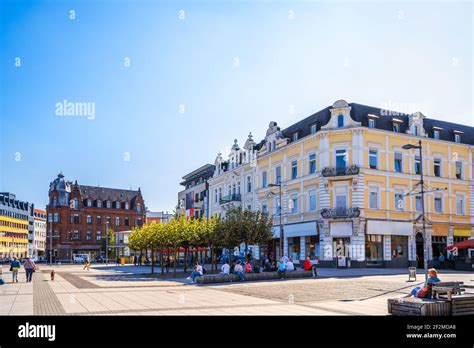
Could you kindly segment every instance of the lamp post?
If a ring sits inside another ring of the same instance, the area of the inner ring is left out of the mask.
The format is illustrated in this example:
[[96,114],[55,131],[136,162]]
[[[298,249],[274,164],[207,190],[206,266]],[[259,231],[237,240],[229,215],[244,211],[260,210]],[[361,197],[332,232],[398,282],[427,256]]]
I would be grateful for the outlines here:
[[284,256],[283,248],[284,242],[283,244],[284,234],[282,223],[282,192],[281,187],[282,185],[280,181],[279,183],[273,184],[268,184],[268,187],[278,187],[279,189],[279,215],[280,235],[280,257]]
[[52,221],[50,221],[50,242],[49,261],[51,267],[52,265],[52,232],[53,234],[52,227]]
[[427,261],[428,255],[426,247],[426,224],[424,196],[425,192],[424,186],[423,167],[422,146],[422,142],[423,141],[419,140],[418,145],[409,144],[405,144],[402,148],[406,150],[415,149],[419,149],[420,163],[420,180],[419,184],[421,188],[421,199],[422,221],[422,227],[424,259],[424,264],[425,280],[426,282],[428,278],[427,267]]

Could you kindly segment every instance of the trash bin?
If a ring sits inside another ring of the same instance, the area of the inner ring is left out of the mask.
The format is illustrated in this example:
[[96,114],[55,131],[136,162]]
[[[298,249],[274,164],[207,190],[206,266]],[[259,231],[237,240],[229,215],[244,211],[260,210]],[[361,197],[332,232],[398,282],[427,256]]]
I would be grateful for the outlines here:
[[125,257],[120,257],[120,265],[125,265]]

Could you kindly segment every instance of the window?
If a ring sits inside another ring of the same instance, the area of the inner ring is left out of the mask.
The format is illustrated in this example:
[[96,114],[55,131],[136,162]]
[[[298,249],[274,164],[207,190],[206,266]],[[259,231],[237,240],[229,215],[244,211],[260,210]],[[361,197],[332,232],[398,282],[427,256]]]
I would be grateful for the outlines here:
[[292,139],[293,141],[297,141],[298,139],[298,132],[294,132],[296,133],[293,133]]
[[315,154],[311,154],[309,157],[309,174],[314,174],[316,171],[316,156]]
[[102,201],[101,200],[97,200],[97,207],[100,208],[102,207]]
[[454,136],[454,140],[456,143],[460,143],[461,141],[461,135],[456,133]]
[[459,179],[463,179],[463,173],[462,166],[462,162],[458,161],[455,162],[456,172],[456,178]]
[[73,209],[78,209],[78,200],[79,199],[75,198],[73,200]]
[[54,213],[54,220],[52,221],[56,222],[59,222],[59,217],[58,213]]
[[291,168],[291,174],[292,172],[291,177],[292,179],[296,179],[298,175],[297,165],[297,161],[292,161]]
[[251,181],[251,177],[249,175],[247,178],[247,192],[250,193],[251,193],[252,189]]
[[115,220],[115,224],[116,226],[120,226],[120,217],[116,217]]
[[435,158],[434,161],[434,168],[433,173],[434,171],[434,176],[439,177],[441,176],[441,160]]
[[109,225],[110,225],[111,221],[111,217],[109,216],[107,216],[106,219],[106,224]]
[[379,199],[378,188],[369,188],[369,208],[372,209],[379,209]]
[[262,206],[262,213],[267,214],[268,212],[268,208],[266,203],[263,203]]
[[87,199],[87,207],[92,207],[92,200],[91,199]]
[[372,149],[370,150],[369,151],[369,167],[372,169],[377,169],[377,151],[376,149]]
[[48,213],[48,222],[52,222],[53,221],[52,217],[52,213]]
[[79,216],[78,214],[74,214],[72,217],[73,223],[75,224],[79,224]]
[[86,218],[86,223],[88,224],[92,224],[92,216],[91,215],[87,215]]
[[55,197],[53,197],[52,202],[52,206],[55,207],[57,206],[57,198]]
[[316,193],[317,192],[313,191],[309,193],[309,211],[316,211],[317,208]]
[[262,173],[262,187],[265,188],[267,187],[267,173],[268,172],[264,171]]
[[346,150],[344,149],[340,150],[336,150],[336,169],[345,169],[346,167]]
[[397,172],[401,173],[402,171],[403,156],[402,153],[396,152],[394,155],[394,168],[395,172]]
[[375,128],[375,120],[371,118],[368,120],[368,127],[371,128]]
[[97,216],[97,225],[101,225],[102,223],[102,217],[101,216]]
[[138,203],[137,206],[137,212],[141,212],[142,211],[142,207],[140,203]]
[[128,210],[129,208],[129,203],[127,202],[125,202],[125,209]]
[[443,212],[442,205],[442,197],[438,196],[434,198],[434,203],[435,213],[440,214],[444,213]]
[[417,136],[419,135],[419,129],[418,125],[414,125],[413,128],[413,134]]
[[106,202],[106,206],[107,208],[111,208],[111,203],[108,199]]
[[399,133],[400,133],[400,124],[396,123],[394,123],[393,126],[393,131]]
[[291,214],[296,214],[298,211],[298,200],[297,196],[295,196],[291,198],[290,208],[291,210]]
[[222,198],[222,188],[219,188],[219,200],[223,199]]
[[396,192],[394,196],[395,200],[394,205],[395,203],[395,211],[403,211],[404,209],[404,205],[403,192]]
[[313,124],[311,127],[311,134],[315,134],[317,132],[317,128],[316,124]]
[[339,209],[343,209],[347,208],[347,188],[345,187],[336,187],[335,190],[335,208]]
[[421,212],[422,210],[422,197],[420,196],[415,196],[415,209],[417,212]]
[[88,231],[86,233],[86,240],[92,240],[92,232]]
[[279,215],[281,211],[279,199],[278,198],[274,198],[273,206],[274,208],[273,207],[274,213],[274,215]]
[[97,231],[96,234],[96,240],[99,241],[101,240],[101,231]]
[[338,115],[337,122],[337,127],[339,128],[344,127],[344,116],[342,115]]
[[396,236],[392,235],[391,238],[391,251],[392,255],[391,255],[393,259],[400,258],[407,258],[408,256],[408,237],[406,236]]
[[276,184],[280,184],[281,182],[281,166],[277,166],[279,167],[276,167],[275,171],[276,175],[275,174],[276,180]]
[[218,201],[218,190],[216,189],[214,190],[215,198],[215,203],[219,202]]
[[[240,195],[241,193],[241,185],[239,181],[237,184],[237,194]],[[204,195],[203,193],[204,191],[201,193]]]
[[415,163],[414,161],[415,167],[415,174],[420,174],[421,170],[421,165],[420,158],[419,156],[415,156]]
[[121,207],[121,202],[117,201],[116,200],[115,207],[116,209],[120,209]]
[[439,139],[440,135],[440,134],[439,130],[434,130],[433,133],[433,138],[435,139]]
[[456,195],[456,214],[459,215],[464,215],[464,197],[461,195]]

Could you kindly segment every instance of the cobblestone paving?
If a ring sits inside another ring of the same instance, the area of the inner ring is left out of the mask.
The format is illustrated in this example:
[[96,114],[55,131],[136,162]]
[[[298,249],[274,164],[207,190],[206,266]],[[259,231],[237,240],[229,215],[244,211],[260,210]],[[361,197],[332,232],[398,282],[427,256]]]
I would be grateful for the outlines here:
[[33,277],[33,310],[35,315],[64,315],[65,313],[64,309],[51,288],[44,276],[42,272],[36,272]]
[[345,301],[363,300],[390,293],[397,294],[407,293],[407,289],[417,286],[413,283],[408,284],[404,282],[373,281],[364,279],[342,279],[336,282],[331,280],[315,279],[314,282],[298,282],[284,283],[287,281],[275,282],[264,284],[243,285],[232,287],[223,287],[218,290],[245,295],[277,300],[286,302],[290,300],[298,303],[322,301],[332,301],[336,300]]
[[100,288],[98,285],[93,283],[86,280],[82,277],[77,276],[71,273],[61,272],[57,272],[57,274],[64,278],[67,281],[74,286],[79,289]]

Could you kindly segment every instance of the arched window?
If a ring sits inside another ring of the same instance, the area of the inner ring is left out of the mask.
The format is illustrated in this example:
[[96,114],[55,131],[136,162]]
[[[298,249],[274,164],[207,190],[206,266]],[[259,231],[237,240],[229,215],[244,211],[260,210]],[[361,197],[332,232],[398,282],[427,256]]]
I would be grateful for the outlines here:
[[337,122],[338,122],[337,126],[340,127],[344,127],[344,116],[342,115],[338,115],[338,117]]
[[247,178],[247,192],[250,193],[251,193],[252,189],[251,178],[249,175]]
[[58,198],[54,197],[52,199],[52,206],[55,207],[56,207],[57,203],[57,199]]

